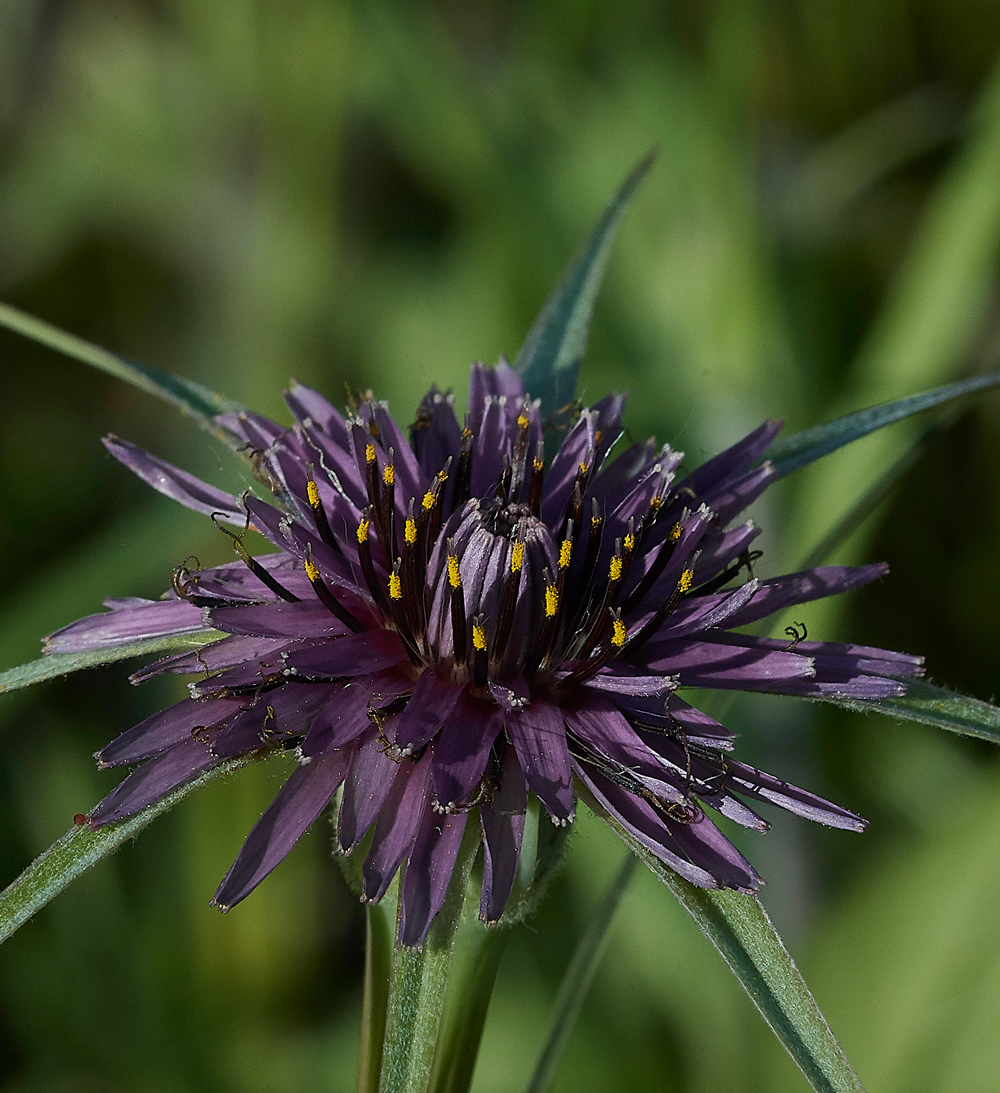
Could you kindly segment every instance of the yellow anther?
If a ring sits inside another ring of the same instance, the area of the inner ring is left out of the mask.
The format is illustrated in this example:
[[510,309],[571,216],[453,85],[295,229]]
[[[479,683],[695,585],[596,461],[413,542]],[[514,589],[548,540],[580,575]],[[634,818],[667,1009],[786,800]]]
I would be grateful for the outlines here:
[[449,474],[444,470],[438,472],[436,476],[439,483],[443,485],[448,479]]
[[517,419],[517,425],[522,429],[527,429],[530,423],[529,418],[522,412]]
[[524,548],[524,544],[516,541],[513,545],[511,560],[511,573],[518,573],[521,569],[523,564]]
[[369,534],[369,519],[366,517],[362,517],[357,529],[357,539],[359,544],[363,544],[367,541]]
[[560,551],[558,565],[559,569],[565,569],[569,567],[571,561],[572,551],[572,540],[568,539],[564,539],[560,544]]
[[391,486],[394,482],[394,466],[390,463],[385,466],[383,473],[383,481],[386,486]]
[[694,574],[693,569],[685,569],[681,575],[678,585],[680,592],[685,593],[691,588],[693,582]]
[[658,511],[662,504],[662,497],[655,495],[650,499],[649,506],[650,512],[654,512]]
[[609,581],[616,582],[621,579],[623,567],[623,559],[616,555],[611,558],[609,569]]
[[452,588],[460,588],[462,584],[459,563],[458,555],[449,555],[447,560],[449,581]]
[[672,542],[676,542],[680,538],[682,531],[682,527],[680,522],[677,522],[671,529],[669,536],[669,540]]
[[417,538],[416,524],[414,520],[408,517],[405,522],[404,531],[404,538],[406,543],[411,545],[415,543]]
[[635,537],[633,533],[629,533],[625,536],[623,546],[626,553],[630,553],[634,550],[635,544]]
[[314,509],[320,508],[320,496],[316,482],[311,477],[307,483],[307,496],[310,506]]
[[428,490],[424,495],[422,501],[422,508],[426,511],[430,511],[434,508],[436,501],[436,493],[432,490]]
[[601,525],[603,518],[600,514],[596,512],[592,514],[591,521],[591,527],[593,531],[596,531]]
[[544,467],[544,460],[537,457],[533,459],[533,470],[537,472],[541,472]]
[[487,643],[485,631],[482,625],[478,624],[474,624],[472,638],[474,649],[478,651],[485,651],[487,647]]
[[374,444],[369,442],[366,446],[365,453],[366,462],[371,463],[375,462],[376,456],[376,450]]
[[589,469],[589,465],[585,462],[580,462],[578,466],[578,471],[580,476],[584,476],[588,473]]
[[545,589],[545,616],[550,618],[555,616],[558,610],[559,602],[559,595],[557,586],[553,585],[547,585]]
[[399,574],[396,572],[392,572],[389,577],[388,586],[390,598],[397,601],[402,598],[401,581]]
[[304,563],[306,575],[311,582],[316,582],[321,578],[317,567],[311,559],[307,558]]
[[612,645],[616,648],[621,648],[625,643],[627,632],[626,625],[619,618],[613,619],[613,628]]

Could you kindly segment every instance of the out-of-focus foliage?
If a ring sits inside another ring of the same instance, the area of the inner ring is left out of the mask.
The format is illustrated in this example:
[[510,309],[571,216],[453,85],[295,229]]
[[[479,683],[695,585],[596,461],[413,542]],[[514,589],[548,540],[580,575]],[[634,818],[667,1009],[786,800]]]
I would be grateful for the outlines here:
[[[996,245],[1000,225],[1000,8],[983,0],[636,3],[353,3],[341,0],[6,0],[0,7],[0,297],[129,358],[186,375],[268,414],[283,416],[279,392],[291,375],[336,395],[345,384],[376,389],[404,417],[432,381],[464,392],[468,361],[515,353],[561,267],[627,169],[654,144],[661,154],[622,231],[596,313],[580,391],[591,401],[611,387],[631,389],[630,429],[673,441],[696,462],[770,415],[797,428],[996,365]],[[0,951],[0,1088],[19,1092],[352,1089],[364,934],[359,910],[330,863],[322,824],[248,902],[221,918],[207,900],[273,789],[274,772],[252,769],[200,792],[60,897]],[[765,698],[726,709],[746,757],[868,815],[866,836],[815,830],[787,815],[744,845],[770,882],[765,900],[871,1093],[991,1089],[1000,1065],[1000,772],[993,749],[923,727]],[[0,432],[0,546],[3,556],[0,668],[31,658],[40,635],[98,607],[104,595],[157,595],[186,554],[219,563],[231,548],[208,522],[152,495],[104,455],[98,436],[114,430],[225,485],[238,485],[239,466],[194,427],[131,388],[2,332],[4,427]],[[996,651],[1000,637],[1000,441],[994,395],[929,448],[888,502],[833,560],[888,558],[894,575],[841,604],[798,610],[814,638],[842,637],[926,653],[932,678],[986,698],[1000,690]],[[555,1087],[566,1090],[791,1091],[805,1086],[716,955],[662,886],[643,875],[628,894]],[[0,879],[7,881],[115,783],[88,756],[112,735],[181,692],[170,681],[134,690],[114,668],[0,698]],[[585,917],[622,855],[611,833],[582,817],[567,864],[536,922],[509,944],[474,1089],[506,1092],[526,1082],[560,976]],[[763,507],[766,575],[798,562],[909,441],[900,426],[790,478]]]

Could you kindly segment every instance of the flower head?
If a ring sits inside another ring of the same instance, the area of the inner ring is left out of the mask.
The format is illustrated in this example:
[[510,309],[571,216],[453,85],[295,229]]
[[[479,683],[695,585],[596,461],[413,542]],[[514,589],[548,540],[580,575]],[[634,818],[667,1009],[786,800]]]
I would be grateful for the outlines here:
[[[514,885],[529,794],[535,794],[555,825],[571,823],[578,793],[696,886],[754,891],[762,880],[706,813],[706,807],[757,831],[768,827],[746,802],[765,801],[833,827],[863,830],[859,816],[729,757],[736,735],[680,698],[684,687],[872,698],[905,693],[895,677],[921,675],[921,658],[856,645],[765,639],[737,631],[786,607],[857,587],[886,573],[886,566],[824,567],[762,581],[752,575],[754,523],[731,524],[776,476],[762,457],[781,425],[770,421],[687,476],[677,476],[683,454],[649,440],[610,456],[620,437],[624,398],[612,394],[578,415],[547,462],[539,408],[504,361],[494,370],[474,364],[464,429],[455,417],[452,396],[430,390],[407,437],[381,401],[360,397],[345,418],[317,393],[296,383],[286,397],[297,422],[289,430],[251,413],[219,418],[250,450],[255,475],[278,503],[229,495],[113,436],[104,441],[112,454],[162,493],[231,527],[240,563],[203,570],[179,567],[165,599],[108,601],[111,612],[81,620],[47,639],[50,653],[95,648],[152,636],[214,630],[228,635],[138,671],[134,683],[164,672],[196,675],[188,698],[127,731],[97,754],[102,766],[140,764],[88,817],[94,827],[120,820],[227,758],[291,749],[300,763],[252,831],[213,899],[224,910],[240,901],[275,867],[342,786],[336,840],[346,854],[372,831],[363,871],[365,899],[379,901],[403,863],[399,941],[419,945],[441,907],[466,827],[478,823],[484,844],[481,917],[499,920]],[[240,541],[247,526],[264,534],[278,550],[253,559]]]

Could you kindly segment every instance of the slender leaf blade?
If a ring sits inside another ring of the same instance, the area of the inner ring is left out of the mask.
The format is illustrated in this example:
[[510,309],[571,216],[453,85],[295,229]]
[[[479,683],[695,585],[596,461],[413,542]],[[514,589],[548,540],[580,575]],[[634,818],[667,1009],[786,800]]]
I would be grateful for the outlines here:
[[655,152],[650,152],[631,172],[604,210],[596,226],[564,270],[556,286],[533,325],[516,359],[515,367],[531,395],[540,399],[543,421],[574,398],[580,363],[585,352],[590,321],[608,257],[619,227],[639,186],[655,159]]
[[131,658],[162,652],[169,652],[198,647],[226,636],[222,632],[211,630],[201,632],[144,639],[112,647],[72,653],[54,653],[0,672],[0,694],[18,690],[51,679],[70,674],[79,670],[93,668]]
[[925,392],[853,412],[833,421],[777,440],[770,448],[766,456],[774,465],[780,476],[786,475],[844,446],[894,423],[966,395],[1000,386],[1000,373],[992,373],[950,384]]
[[240,443],[214,421],[215,415],[245,410],[242,405],[184,377],[129,362],[102,348],[8,304],[0,302],[0,325],[85,364],[103,371],[171,404],[196,420],[198,424],[235,450]]
[[559,989],[551,1025],[526,1093],[545,1093],[552,1086],[558,1066],[577,1020],[604,951],[609,928],[638,863],[636,855],[629,853],[596,906],[578,943]]
[[920,680],[906,679],[907,693],[899,697],[872,699],[846,699],[826,696],[819,700],[860,712],[876,712],[903,720],[923,723],[963,735],[1000,743],[1000,707],[984,701]]
[[254,757],[243,757],[227,761],[195,778],[124,821],[93,831],[85,824],[73,827],[37,858],[0,895],[0,944],[82,873],[115,851],[122,843],[136,835],[153,820],[167,811],[193,791],[258,759]]
[[695,887],[657,860],[650,851],[636,841],[588,795],[590,807],[606,820],[632,850],[670,890],[722,956],[769,1026],[817,1093],[864,1093],[862,1085],[827,1023],[799,971],[757,898],[730,890],[711,891]]

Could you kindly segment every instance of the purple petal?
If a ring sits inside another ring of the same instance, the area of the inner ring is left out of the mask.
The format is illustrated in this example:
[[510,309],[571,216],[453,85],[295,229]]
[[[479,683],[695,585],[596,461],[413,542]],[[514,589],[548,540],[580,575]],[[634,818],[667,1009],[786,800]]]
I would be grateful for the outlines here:
[[255,700],[244,696],[244,709],[230,724],[211,737],[210,746],[213,756],[226,757],[244,755],[289,738],[306,734],[313,722],[327,705],[339,703],[345,688],[343,684],[306,684],[288,683],[268,691]]
[[242,527],[245,523],[245,517],[235,497],[152,455],[132,444],[113,435],[103,438],[104,447],[120,462],[159,492],[195,511],[208,515],[219,512],[229,522]]
[[243,700],[238,698],[203,701],[188,699],[167,708],[127,730],[94,755],[101,769],[144,760],[173,746],[188,738],[199,729],[218,725],[240,711]]
[[574,799],[570,758],[562,714],[558,707],[542,700],[536,700],[521,708],[503,712],[508,736],[515,749],[522,770],[530,787],[542,802],[555,822],[562,824],[573,821],[574,813]]
[[437,800],[446,807],[464,806],[474,794],[484,775],[493,743],[503,726],[502,714],[493,706],[471,696],[464,691],[442,727],[435,749],[432,774]]
[[727,621],[741,611],[758,591],[759,583],[754,578],[735,590],[687,599],[669,616],[655,634],[653,639],[674,639],[718,627],[726,621],[727,625],[735,625]]
[[350,853],[365,834],[378,815],[403,765],[387,756],[384,740],[378,730],[373,728],[360,744],[345,784],[338,821],[338,847],[344,854]]
[[293,381],[290,390],[285,393],[285,400],[297,420],[304,424],[309,421],[346,450],[346,426],[345,419],[327,399],[309,387]]
[[226,633],[268,638],[299,638],[340,637],[350,632],[319,600],[305,600],[297,602],[288,602],[242,607],[205,608],[204,620],[207,624]]
[[356,634],[351,634],[287,653],[286,661],[288,673],[307,678],[351,677],[374,673],[390,667],[407,659],[407,654],[398,635],[393,631],[374,630]]
[[889,568],[884,562],[859,567],[837,566],[826,566],[786,575],[761,582],[760,587],[747,606],[728,619],[727,628],[734,628],[756,621],[791,605],[810,601],[841,593],[864,585],[887,574]]
[[290,776],[248,836],[236,859],[212,899],[212,904],[225,912],[245,898],[285,857],[325,807],[343,780],[354,752],[354,748],[346,748],[339,752],[327,754],[306,766],[298,767]]
[[163,673],[180,674],[200,674],[228,669],[251,661],[278,669],[283,668],[284,664],[279,653],[292,647],[296,643],[284,640],[240,636],[224,637],[218,641],[201,646],[197,650],[187,653],[179,653],[159,660],[138,670],[129,677],[130,683],[139,684]]
[[364,898],[370,902],[377,902],[385,893],[403,858],[409,850],[425,812],[430,811],[430,773],[433,751],[431,746],[417,763],[403,759],[389,796],[379,813],[374,832],[370,852],[363,866]]
[[429,742],[452,712],[462,692],[462,687],[441,676],[433,668],[425,670],[417,681],[413,695],[398,721],[395,742],[404,754],[411,754]]
[[724,526],[756,500],[777,477],[777,472],[771,463],[766,462],[759,467],[751,470],[727,484],[707,492],[702,499],[716,514],[718,524]]
[[190,781],[204,771],[218,764],[218,759],[210,754],[204,740],[188,737],[162,754],[145,762],[122,782],[90,813],[89,822],[95,828],[119,821],[139,811],[176,788]]
[[604,691],[627,696],[650,696],[663,695],[677,688],[677,680],[663,674],[645,675],[630,670],[623,665],[604,668],[582,685],[590,689]]
[[459,455],[461,440],[461,430],[454,411],[454,398],[450,393],[443,394],[433,387],[421,402],[416,421],[411,428],[412,445],[422,470],[428,479],[442,469],[449,456],[455,461]]
[[126,600],[109,600],[110,612],[86,617],[58,630],[44,639],[44,653],[66,653],[113,647],[145,639],[193,633],[210,629],[203,621],[201,609],[181,599],[158,601],[131,598]]
[[496,397],[488,396],[482,423],[476,434],[472,468],[471,488],[473,496],[483,497],[489,494],[498,481],[503,467],[503,456],[509,452],[507,408]]
[[370,688],[362,683],[349,684],[338,692],[336,699],[323,707],[317,714],[301,747],[303,757],[312,757],[340,747],[364,733],[371,723],[368,712],[372,697]]
[[[700,686],[716,688],[756,689],[773,684],[813,677],[816,670],[811,659],[792,652],[759,650],[738,644],[724,646],[705,640],[683,639],[651,642],[641,653],[648,669],[678,675],[680,686]],[[727,635],[739,642],[740,635]]]
[[739,762],[726,760],[727,785],[731,790],[758,800],[776,805],[790,812],[827,826],[859,832],[864,831],[867,826],[867,821],[844,808],[759,770]]
[[707,461],[694,471],[678,488],[690,488],[700,499],[724,481],[744,472],[764,453],[782,427],[783,423],[780,419],[767,421],[734,445]]
[[484,839],[484,857],[481,896],[480,918],[488,924],[496,923],[502,914],[511,893],[516,875],[522,845],[527,799],[527,786],[513,747],[504,745],[499,784],[491,799],[484,800],[480,808],[480,816]]
[[[822,678],[823,671],[827,669],[842,669],[860,673],[868,672],[896,676],[923,676],[924,657],[871,647],[851,644],[813,641],[799,641],[794,643],[794,652],[812,657],[816,665],[818,678]],[[735,643],[743,646],[771,650],[787,650],[792,643],[787,640],[743,635],[718,634],[706,636],[707,640],[723,644]]]
[[409,855],[403,879],[398,936],[399,944],[406,946],[419,946],[423,944],[433,919],[444,903],[466,824],[467,813],[440,815],[426,808],[414,844]]

